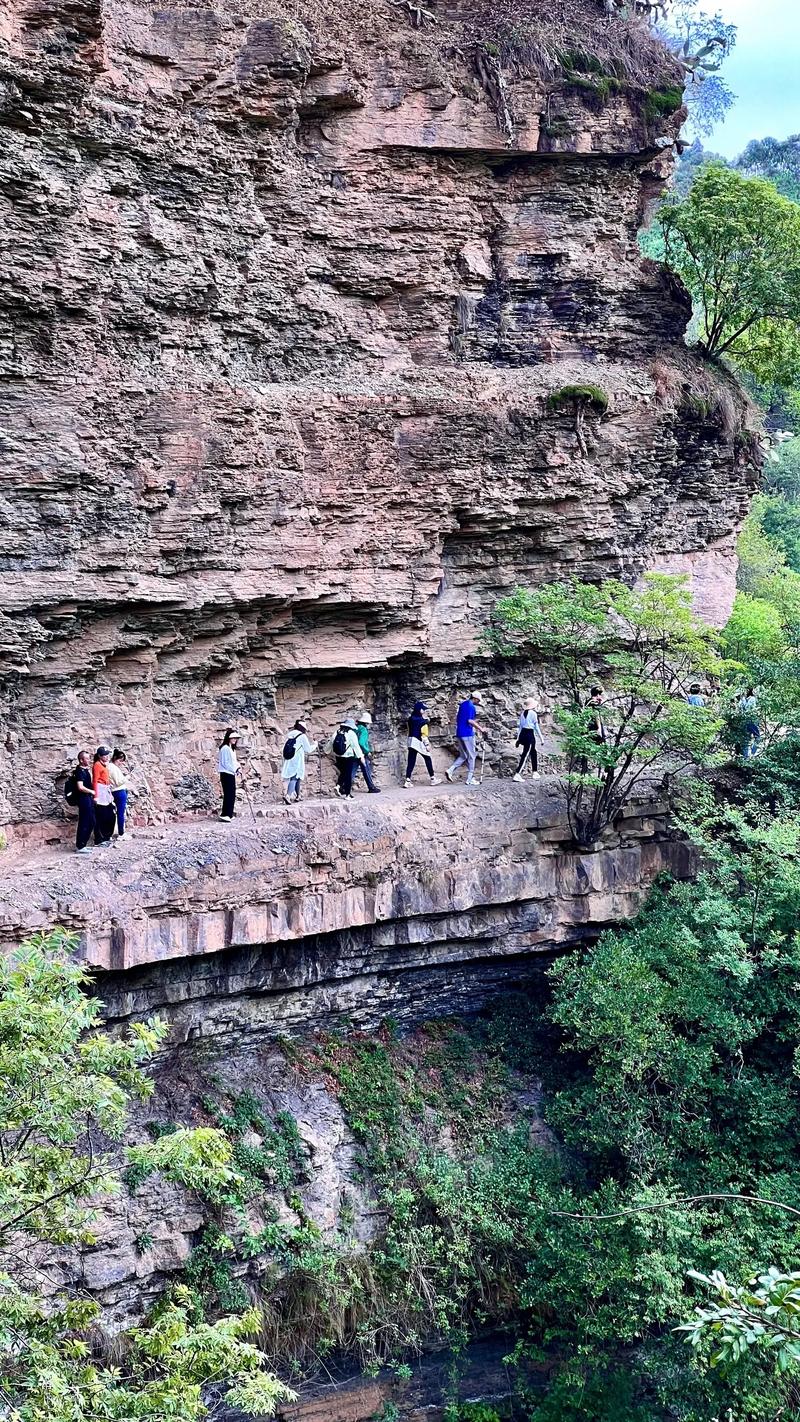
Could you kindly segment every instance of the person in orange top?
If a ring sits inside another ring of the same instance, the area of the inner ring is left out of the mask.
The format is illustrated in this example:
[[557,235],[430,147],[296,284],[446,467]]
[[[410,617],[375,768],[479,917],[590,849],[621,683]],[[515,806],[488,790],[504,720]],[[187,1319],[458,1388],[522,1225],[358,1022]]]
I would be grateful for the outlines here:
[[96,751],[93,762],[92,779],[95,798],[95,841],[98,846],[105,847],[111,844],[116,822],[116,808],[113,798],[111,778],[108,766],[110,751],[106,746],[100,746]]

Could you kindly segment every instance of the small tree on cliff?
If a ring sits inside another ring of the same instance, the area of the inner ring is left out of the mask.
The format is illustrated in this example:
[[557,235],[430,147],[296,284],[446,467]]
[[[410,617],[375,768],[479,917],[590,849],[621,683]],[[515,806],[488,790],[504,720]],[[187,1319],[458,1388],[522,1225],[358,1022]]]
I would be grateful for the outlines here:
[[[11,1422],[165,1422],[193,1422],[206,1415],[202,1388],[213,1381],[229,1385],[228,1400],[246,1413],[271,1416],[279,1399],[292,1395],[265,1367],[265,1358],[249,1339],[257,1333],[260,1320],[256,1312],[211,1323],[201,1320],[189,1289],[180,1286],[162,1301],[148,1322],[126,1337],[121,1361],[112,1366],[93,1354],[91,1340],[99,1311],[94,1301],[67,1295],[41,1296],[48,1260],[35,1245],[91,1244],[92,1202],[120,1187],[111,1156],[98,1144],[98,1136],[119,1139],[125,1126],[129,1098],[149,1096],[153,1085],[141,1068],[164,1038],[165,1028],[157,1022],[134,1025],[127,1039],[111,1038],[98,1029],[101,1005],[86,993],[87,974],[71,958],[72,940],[61,932],[32,940],[13,958],[0,960],[0,1268],[0,1334],[0,1412]],[[130,1148],[127,1162],[142,1174],[156,1171],[180,1183],[222,1193],[236,1183],[229,1142],[220,1131],[205,1128],[177,1131],[154,1143]]]
[[[519,589],[497,604],[486,640],[492,649],[503,656],[525,655],[549,664],[558,682],[566,688],[571,704],[556,713],[566,759],[565,791],[570,827],[578,844],[589,845],[613,821],[641,778],[659,769],[677,771],[705,762],[720,724],[707,710],[687,705],[686,693],[693,680],[721,672],[716,635],[694,616],[686,578],[651,573],[640,588],[631,589],[614,580],[597,585],[573,582],[533,590]],[[605,739],[598,744],[591,711],[583,703],[588,685],[602,679],[608,693],[602,713]]]
[[792,385],[800,375],[800,206],[779,194],[771,182],[747,177],[713,162],[701,171],[684,201],[663,204],[657,218],[663,237],[665,262],[683,280],[693,298],[701,348],[710,356],[726,356],[760,382]]

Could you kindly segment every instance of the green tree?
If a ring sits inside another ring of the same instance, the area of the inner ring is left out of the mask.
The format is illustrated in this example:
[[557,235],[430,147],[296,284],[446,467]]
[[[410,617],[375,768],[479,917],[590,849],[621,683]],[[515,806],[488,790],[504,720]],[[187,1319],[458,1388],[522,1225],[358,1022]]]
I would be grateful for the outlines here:
[[702,168],[684,201],[664,203],[658,216],[667,264],[685,283],[694,301],[701,347],[709,356],[726,356],[758,380],[790,385],[800,376],[800,209],[763,179],[747,178],[716,163]]
[[[572,705],[556,713],[567,765],[564,785],[570,826],[578,844],[590,844],[613,821],[643,775],[705,762],[719,724],[709,712],[686,705],[686,694],[691,681],[721,671],[716,635],[693,615],[687,579],[651,573],[636,590],[610,580],[600,585],[573,583],[533,590],[518,589],[497,604],[485,641],[495,651],[503,656],[524,655],[549,662],[568,694]],[[589,684],[602,676],[609,691],[602,712],[603,738],[599,741],[592,710],[582,703]]]
[[[25,1262],[34,1239],[55,1245],[92,1242],[92,1222],[99,1198],[120,1188],[115,1158],[102,1145],[103,1138],[122,1141],[130,1098],[146,1099],[153,1086],[143,1067],[164,1040],[166,1028],[156,1021],[133,1025],[126,1040],[100,1031],[101,1004],[87,993],[88,974],[73,958],[74,940],[59,931],[30,940],[18,953],[0,960],[0,1250],[18,1261],[18,1278],[0,1274],[0,1390],[10,1422],[96,1422],[100,1419],[191,1422],[206,1415],[202,1388],[211,1381],[230,1386],[232,1400],[245,1411],[268,1417],[288,1390],[266,1369],[264,1356],[248,1339],[259,1331],[256,1312],[208,1324],[198,1317],[191,1296],[184,1288],[162,1302],[151,1320],[131,1335],[123,1363],[114,1367],[93,1357],[89,1335],[100,1314],[94,1302],[61,1295],[44,1300],[27,1279]],[[131,1166],[145,1173],[158,1169],[170,1180],[192,1187],[202,1180],[205,1191],[224,1193],[236,1182],[229,1143],[219,1130],[181,1130],[149,1145],[133,1147],[126,1153]]]

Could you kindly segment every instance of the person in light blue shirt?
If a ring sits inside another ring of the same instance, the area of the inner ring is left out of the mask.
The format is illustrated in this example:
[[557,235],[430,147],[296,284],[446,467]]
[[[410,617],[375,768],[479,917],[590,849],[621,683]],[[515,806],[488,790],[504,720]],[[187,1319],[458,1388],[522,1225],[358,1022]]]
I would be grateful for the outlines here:
[[706,704],[706,699],[702,692],[701,684],[695,683],[690,686],[690,690],[687,699],[687,705],[698,708],[704,708]]
[[529,697],[519,718],[518,727],[517,745],[520,749],[520,757],[516,772],[513,777],[516,782],[523,782],[523,770],[527,761],[530,760],[532,777],[539,778],[537,744],[543,745],[544,741],[534,700]]
[[222,793],[222,808],[220,818],[223,822],[230,822],[235,812],[236,792],[236,780],[239,770],[236,749],[240,734],[234,729],[229,727],[225,732],[218,754],[218,769]]
[[456,739],[459,749],[459,756],[445,773],[447,780],[452,782],[455,772],[464,765],[468,766],[466,784],[470,786],[478,785],[474,774],[475,770],[477,749],[477,733],[486,734],[485,729],[478,723],[478,709],[482,700],[481,694],[475,691],[471,697],[465,699],[459,704],[456,721]]

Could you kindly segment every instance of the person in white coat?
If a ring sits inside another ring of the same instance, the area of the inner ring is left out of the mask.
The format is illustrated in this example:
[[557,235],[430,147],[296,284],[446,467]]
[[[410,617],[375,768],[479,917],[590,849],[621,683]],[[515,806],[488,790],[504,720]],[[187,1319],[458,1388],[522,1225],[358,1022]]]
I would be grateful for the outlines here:
[[238,732],[232,728],[227,728],[218,751],[218,770],[222,793],[222,808],[220,818],[223,822],[230,822],[235,812],[236,790],[236,780],[239,768],[236,750],[239,738]]
[[534,699],[528,697],[518,721],[518,732],[516,744],[520,749],[520,757],[516,772],[512,778],[519,783],[523,780],[523,770],[528,760],[530,760],[532,776],[538,778],[538,746],[543,745],[544,741]]
[[310,741],[307,725],[298,718],[289,734],[283,748],[283,762],[281,772],[284,802],[288,804],[298,800],[306,772],[306,757],[317,750],[317,742]]

